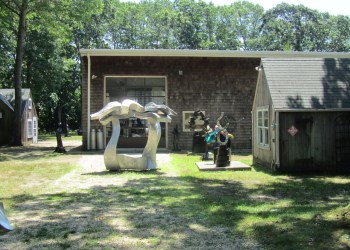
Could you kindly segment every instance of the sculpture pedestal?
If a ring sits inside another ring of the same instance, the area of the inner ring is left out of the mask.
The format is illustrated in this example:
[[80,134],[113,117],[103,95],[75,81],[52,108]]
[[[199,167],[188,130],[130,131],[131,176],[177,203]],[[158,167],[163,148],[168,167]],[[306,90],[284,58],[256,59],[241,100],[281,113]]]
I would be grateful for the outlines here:
[[203,136],[201,132],[194,132],[193,136],[192,145],[192,153],[205,153],[206,151],[206,146],[207,146]]

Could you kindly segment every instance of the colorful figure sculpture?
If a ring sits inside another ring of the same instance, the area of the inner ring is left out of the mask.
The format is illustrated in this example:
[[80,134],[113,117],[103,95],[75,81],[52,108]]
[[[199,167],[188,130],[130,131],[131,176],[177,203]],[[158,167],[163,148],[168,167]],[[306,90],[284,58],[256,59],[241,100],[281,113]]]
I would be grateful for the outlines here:
[[[156,169],[157,165],[156,160],[156,153],[161,135],[161,129],[160,122],[171,122],[171,115],[177,115],[174,111],[165,105],[157,105],[154,103],[149,103],[144,107],[135,101],[129,100],[124,100],[122,103],[118,102],[110,102],[100,111],[91,115],[91,119],[94,120],[98,119],[104,125],[105,125],[112,121],[112,135],[104,153],[104,159],[105,165],[108,170],[124,170],[128,169],[135,170],[143,170]],[[141,156],[122,154],[118,154],[117,149],[117,145],[120,133],[120,119],[124,119],[133,117],[147,120],[149,124],[148,131],[148,140]]]
[[220,122],[224,117],[224,112],[222,112],[220,116],[217,120],[217,123],[215,127],[215,130],[207,133],[205,137],[205,140],[207,144],[209,144],[213,143],[214,145],[214,162],[216,165],[216,167],[223,167],[230,166],[231,158],[231,140],[233,137],[233,135],[228,133],[227,128],[229,124],[226,120],[226,122],[225,126],[222,126]]
[[208,148],[206,143],[204,139],[205,135],[211,130],[209,126],[209,118],[205,117],[204,113],[202,111],[198,110],[192,114],[192,115],[189,121],[189,125],[192,130],[193,130],[192,147],[192,153],[206,153],[203,157],[204,160],[208,158]]

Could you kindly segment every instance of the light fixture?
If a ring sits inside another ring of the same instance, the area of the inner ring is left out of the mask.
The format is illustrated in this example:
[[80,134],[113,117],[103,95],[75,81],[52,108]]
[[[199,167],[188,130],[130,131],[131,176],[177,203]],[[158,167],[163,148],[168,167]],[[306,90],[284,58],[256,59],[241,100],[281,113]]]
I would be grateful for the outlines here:
[[263,66],[261,65],[256,67],[255,68],[256,71],[261,71]]
[[91,75],[93,76],[90,78],[95,79],[98,77],[96,75]]
[[181,70],[179,70],[178,74],[179,72],[179,76],[182,76],[183,75],[183,71]]

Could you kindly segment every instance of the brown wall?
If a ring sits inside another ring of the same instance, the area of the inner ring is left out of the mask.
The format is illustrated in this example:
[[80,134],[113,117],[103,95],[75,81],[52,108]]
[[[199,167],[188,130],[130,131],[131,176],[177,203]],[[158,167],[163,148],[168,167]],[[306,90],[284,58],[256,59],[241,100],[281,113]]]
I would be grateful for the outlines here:
[[0,102],[0,110],[2,113],[2,117],[0,120],[0,145],[2,145],[9,144],[12,136],[13,121],[14,115],[14,111],[11,110],[6,104],[1,101]]
[[[211,125],[214,125],[221,112],[232,117],[236,120],[244,119],[236,125],[232,124],[228,129],[234,133],[233,149],[251,149],[251,112],[258,72],[254,68],[260,64],[260,59],[244,58],[185,58],[163,57],[109,57],[91,57],[91,75],[97,75],[96,79],[91,80],[91,114],[103,108],[104,92],[104,76],[112,75],[117,76],[165,76],[167,80],[167,90],[168,106],[178,113],[169,125],[169,132],[168,141],[170,150],[172,146],[172,131],[177,123],[180,131],[180,149],[190,149],[192,142],[192,132],[182,132],[182,111],[197,110],[204,110],[207,116],[211,118]],[[82,101],[82,113],[83,147],[87,147],[87,82],[88,62],[87,57],[82,57],[83,68]],[[91,128],[102,128],[98,121],[92,121]],[[183,75],[179,76],[179,70],[183,70]]]

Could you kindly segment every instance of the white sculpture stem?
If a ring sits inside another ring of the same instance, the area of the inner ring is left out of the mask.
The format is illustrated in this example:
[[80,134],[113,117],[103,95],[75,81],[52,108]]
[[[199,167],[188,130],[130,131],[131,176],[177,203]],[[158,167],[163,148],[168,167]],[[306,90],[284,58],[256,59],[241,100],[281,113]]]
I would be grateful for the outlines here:
[[117,146],[120,134],[120,124],[119,119],[115,118],[112,121],[112,135],[106,147],[104,155],[104,159],[107,169],[110,169],[117,161],[118,163],[117,154]]
[[161,136],[161,127],[159,122],[153,123],[153,121],[149,121],[150,123],[148,129],[148,138],[149,138],[143,152],[142,156],[147,158],[148,159],[147,166],[148,164],[148,169],[156,169],[157,165],[156,160],[156,153],[157,149]]

